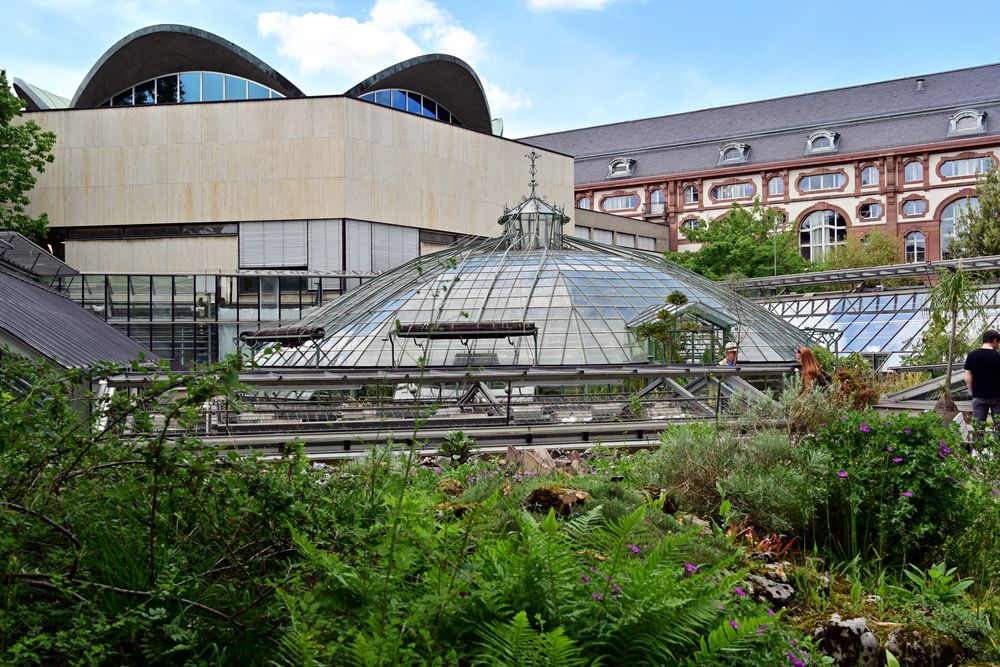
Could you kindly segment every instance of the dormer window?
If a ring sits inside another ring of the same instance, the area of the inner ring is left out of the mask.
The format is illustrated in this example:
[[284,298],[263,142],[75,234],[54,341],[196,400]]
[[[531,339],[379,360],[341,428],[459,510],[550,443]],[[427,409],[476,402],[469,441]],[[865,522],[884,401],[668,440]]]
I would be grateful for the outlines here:
[[744,163],[748,161],[750,148],[748,144],[734,143],[729,143],[720,148],[720,155],[718,163],[719,165]]
[[837,133],[826,130],[820,130],[810,135],[807,139],[806,154],[816,154],[834,152],[838,149],[839,137]]
[[616,157],[608,163],[608,178],[621,178],[633,175],[636,163],[635,158],[625,157]]
[[966,109],[958,112],[951,117],[949,124],[948,136],[984,133],[986,130],[985,125],[986,113],[970,109]]

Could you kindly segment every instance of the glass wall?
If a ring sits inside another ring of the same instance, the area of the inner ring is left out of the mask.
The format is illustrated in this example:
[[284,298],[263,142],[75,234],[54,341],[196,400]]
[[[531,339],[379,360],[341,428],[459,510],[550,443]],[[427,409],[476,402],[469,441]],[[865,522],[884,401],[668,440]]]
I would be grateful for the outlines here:
[[360,95],[358,99],[367,101],[449,123],[461,126],[462,122],[446,108],[431,98],[411,91],[396,89],[374,91]]
[[282,94],[255,82],[233,75],[207,71],[203,72],[184,72],[167,75],[139,83],[124,90],[104,101],[100,106],[119,106],[184,103],[210,101],[284,98]]

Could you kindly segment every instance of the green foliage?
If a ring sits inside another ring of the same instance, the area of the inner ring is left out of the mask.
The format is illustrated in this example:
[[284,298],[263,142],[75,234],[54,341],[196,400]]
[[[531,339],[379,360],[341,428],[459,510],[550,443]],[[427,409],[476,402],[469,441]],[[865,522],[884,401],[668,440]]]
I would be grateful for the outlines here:
[[745,277],[759,277],[772,275],[775,270],[775,240],[777,251],[777,274],[797,273],[807,269],[808,263],[801,255],[797,246],[793,224],[784,224],[785,231],[779,231],[775,239],[776,217],[779,213],[772,208],[762,206],[758,197],[750,209],[734,204],[726,215],[708,224],[704,223],[696,230],[683,230],[689,241],[702,244],[696,252],[666,252],[666,258],[713,280],[722,280],[732,273],[735,267]]
[[820,264],[818,270],[834,270],[859,268],[897,264],[901,261],[901,243],[899,239],[878,231],[873,231],[862,237],[850,236],[844,245],[835,247]]
[[13,121],[22,114],[22,101],[11,92],[5,71],[0,70],[0,229],[12,229],[35,241],[44,241],[48,223],[47,215],[43,213],[34,219],[24,211],[29,204],[28,194],[34,186],[37,179],[35,174],[44,172],[46,164],[53,162],[55,158],[51,152],[56,140],[55,133],[44,131],[33,121],[17,123]]
[[448,458],[455,463],[465,463],[470,457],[475,446],[475,439],[461,431],[455,431],[447,434],[445,438],[438,447],[438,454]]
[[948,568],[943,561],[932,565],[925,570],[915,565],[910,565],[902,571],[908,580],[911,592],[927,602],[940,604],[952,602],[964,596],[966,591],[973,583],[972,579],[961,579],[955,576],[957,567]]
[[956,430],[942,427],[940,418],[932,413],[910,416],[885,417],[871,412],[848,412],[827,424],[816,433],[812,446],[824,448],[831,453],[833,464],[828,476],[827,522],[815,536],[821,543],[848,558],[878,556],[885,565],[930,558],[944,545],[952,531],[960,531],[967,521],[964,485],[970,476],[957,455],[961,446]]
[[973,257],[1000,254],[1000,169],[995,168],[978,177],[976,193],[979,203],[978,207],[967,207],[960,219],[956,223],[955,235],[948,247],[948,253],[951,258]]
[[663,487],[674,491],[683,509],[704,515],[713,514],[722,504],[725,496],[734,510],[763,532],[790,533],[810,526],[823,496],[823,481],[830,461],[825,452],[794,446],[785,433],[766,431],[745,437],[733,432],[717,432],[708,424],[672,427],[662,434],[660,447],[643,467],[647,475],[645,485]]
[[[927,306],[930,311],[932,325],[937,319],[948,323],[948,344],[946,377],[951,378],[956,353],[955,349],[958,336],[960,316],[968,322],[974,314],[978,314],[982,306],[979,302],[978,280],[974,274],[965,270],[960,265],[953,269],[939,270],[938,281],[931,290]],[[955,407],[952,399],[950,382],[945,382],[942,387],[942,399],[938,410],[945,412],[955,412]]]
[[503,667],[533,667],[537,666],[554,667],[575,667],[589,664],[574,641],[566,636],[563,627],[549,632],[539,632],[531,627],[525,612],[521,611],[505,624],[496,622],[487,624],[483,642],[484,651],[475,664]]

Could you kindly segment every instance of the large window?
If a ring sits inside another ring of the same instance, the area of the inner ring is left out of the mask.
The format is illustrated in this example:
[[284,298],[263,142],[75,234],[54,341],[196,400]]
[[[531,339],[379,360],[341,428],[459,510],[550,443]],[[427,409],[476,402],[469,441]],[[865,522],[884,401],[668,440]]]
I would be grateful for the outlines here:
[[241,77],[215,72],[182,72],[144,81],[124,90],[103,102],[100,106],[116,106],[166,104],[211,101],[282,98],[281,94],[262,85]]
[[861,173],[861,186],[874,186],[879,184],[880,180],[880,174],[878,168],[873,166],[868,166],[863,169]]
[[957,177],[975,175],[987,172],[993,167],[993,160],[987,156],[980,158],[974,158],[944,161],[941,165],[940,170],[943,177]]
[[690,185],[684,188],[684,201],[689,204],[693,203],[697,203],[699,199],[699,195],[698,188],[692,185]]
[[782,177],[778,176],[768,179],[768,195],[780,195],[784,194],[784,181]]
[[459,119],[452,115],[449,110],[439,104],[433,99],[411,91],[396,89],[389,89],[370,92],[360,95],[359,99],[375,103],[379,105],[389,107],[449,123],[458,125],[462,125]]
[[903,202],[902,207],[902,212],[904,216],[916,216],[925,214],[927,209],[927,202],[923,199],[911,199]]
[[966,211],[970,209],[974,210],[978,210],[979,206],[979,201],[977,197],[969,197],[956,200],[948,204],[942,211],[940,223],[941,247],[941,254],[942,258],[947,256],[950,243],[955,236],[957,227]]
[[639,203],[639,199],[637,195],[627,195],[607,197],[601,201],[601,208],[605,211],[616,211],[633,209],[637,207]]
[[879,219],[882,215],[882,208],[880,204],[876,203],[868,203],[860,206],[859,210],[859,214],[862,219],[868,220]]
[[923,180],[923,166],[921,162],[917,161],[911,161],[904,166],[904,181],[908,183],[919,182]]
[[652,214],[658,214],[663,212],[665,203],[664,194],[662,190],[657,189],[650,192],[649,198],[650,208],[649,212]]
[[846,244],[847,228],[846,223],[842,215],[832,210],[820,210],[809,214],[800,225],[800,250],[803,257],[809,260],[816,261],[822,260],[834,247]]
[[837,189],[843,187],[845,183],[845,177],[842,172],[832,173],[801,177],[798,183],[800,191],[811,191]]
[[924,235],[920,232],[911,232],[904,237],[904,261],[909,263],[926,261],[926,244]]
[[711,193],[713,199],[718,200],[730,200],[748,198],[753,197],[755,190],[753,183],[738,183],[736,184],[723,185],[712,188]]

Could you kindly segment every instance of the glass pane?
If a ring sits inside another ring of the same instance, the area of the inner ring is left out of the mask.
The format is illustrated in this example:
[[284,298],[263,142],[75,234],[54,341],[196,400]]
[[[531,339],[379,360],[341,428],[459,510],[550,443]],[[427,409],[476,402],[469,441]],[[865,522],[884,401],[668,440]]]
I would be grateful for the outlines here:
[[224,99],[223,94],[223,90],[224,78],[222,74],[210,72],[204,72],[202,78],[202,101],[220,101]]
[[422,116],[433,118],[437,118],[437,103],[432,100],[428,98],[424,97],[423,100],[423,109]]
[[133,103],[133,92],[131,88],[115,96],[112,100],[113,106],[132,105]]
[[452,122],[452,118],[450,112],[443,108],[444,107],[438,106],[438,117],[440,121],[447,122]]
[[402,110],[406,111],[406,95],[403,91],[395,90],[391,91],[392,102],[391,106],[396,109]]
[[420,100],[421,96],[415,93],[408,92],[406,93],[407,99],[407,105],[406,109],[408,112],[417,114],[421,113],[422,108]]
[[193,71],[179,74],[179,87],[178,100],[181,102],[198,102],[202,100],[201,91],[201,74]]
[[135,94],[134,103],[137,105],[144,105],[155,104],[155,80],[151,80],[142,83],[135,86]]
[[165,104],[176,103],[178,100],[178,77],[174,75],[157,79],[157,104]]
[[241,78],[228,75],[225,76],[225,100],[240,100],[247,99],[247,81]]
[[375,103],[385,106],[391,106],[391,95],[390,91],[386,90],[377,91],[373,94]]
[[265,87],[256,83],[248,81],[248,99],[267,99],[269,96],[269,90]]

